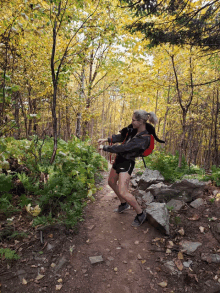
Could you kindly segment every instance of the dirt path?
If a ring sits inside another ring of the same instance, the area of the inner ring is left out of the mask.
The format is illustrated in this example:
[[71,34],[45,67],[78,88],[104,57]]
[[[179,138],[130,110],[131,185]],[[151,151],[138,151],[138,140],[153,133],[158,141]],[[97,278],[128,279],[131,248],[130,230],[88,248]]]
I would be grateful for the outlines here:
[[[131,209],[121,214],[112,212],[120,203],[114,193],[107,184],[108,173],[104,173],[104,177],[100,185],[100,189],[95,196],[96,200],[88,204],[85,209],[84,221],[79,224],[78,232],[68,230],[62,225],[51,225],[40,230],[33,228],[30,220],[25,213],[21,226],[29,229],[29,236],[22,241],[15,241],[14,245],[8,243],[6,247],[11,247],[20,253],[20,260],[9,263],[3,260],[0,264],[0,293],[32,293],[45,292],[54,293],[58,292],[77,293],[160,293],[164,292],[175,293],[206,293],[207,289],[211,293],[220,293],[220,274],[219,263],[201,261],[201,253],[220,253],[220,232],[216,232],[214,237],[212,226],[216,222],[210,222],[210,219],[220,222],[220,200],[212,204],[207,198],[208,193],[203,195],[207,203],[196,210],[187,205],[179,214],[175,214],[173,220],[177,218],[182,225],[170,224],[172,231],[170,238],[162,234],[147,222],[137,228],[130,226],[136,213]],[[183,240],[198,241],[202,243],[195,252],[189,255],[182,253],[179,243]],[[90,257],[102,256],[102,262],[91,264]],[[178,231],[181,227],[186,232],[181,236]],[[183,266],[184,262],[190,262],[190,267]],[[199,231],[203,226],[204,232]],[[172,248],[168,253],[167,248]]]
[[[134,210],[129,210],[120,215],[112,211],[118,206],[119,202],[114,193],[107,184],[107,174],[105,174],[105,178],[102,184],[103,189],[96,194],[96,202],[88,205],[86,209],[85,221],[80,229],[79,237],[75,237],[75,249],[71,258],[71,264],[73,268],[72,273],[68,281],[62,288],[72,288],[66,292],[95,293],[115,293],[122,292],[124,293],[161,292],[165,291],[157,284],[165,280],[159,278],[157,273],[160,269],[157,265],[157,259],[161,256],[157,253],[150,252],[152,239],[156,237],[161,237],[160,233],[153,228],[146,222],[141,226],[137,228],[132,227],[131,224],[134,218],[135,214]],[[102,256],[104,262],[91,264],[89,257]],[[82,243],[82,234],[84,240]]]

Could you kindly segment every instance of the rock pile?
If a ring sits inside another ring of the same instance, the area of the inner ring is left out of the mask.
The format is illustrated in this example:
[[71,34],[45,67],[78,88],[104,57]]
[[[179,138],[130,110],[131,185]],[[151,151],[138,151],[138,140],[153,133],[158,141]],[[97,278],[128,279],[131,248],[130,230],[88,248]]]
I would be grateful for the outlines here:
[[145,207],[148,215],[148,219],[151,224],[157,228],[162,232],[169,235],[169,214],[168,209],[173,209],[176,211],[180,210],[186,203],[191,203],[192,208],[202,204],[202,199],[198,197],[202,196],[204,189],[208,182],[201,182],[196,179],[185,179],[177,181],[170,185],[164,183],[165,180],[158,170],[151,170],[146,168],[142,176],[136,176],[132,178],[131,183],[135,189],[133,193],[135,196],[139,204]]

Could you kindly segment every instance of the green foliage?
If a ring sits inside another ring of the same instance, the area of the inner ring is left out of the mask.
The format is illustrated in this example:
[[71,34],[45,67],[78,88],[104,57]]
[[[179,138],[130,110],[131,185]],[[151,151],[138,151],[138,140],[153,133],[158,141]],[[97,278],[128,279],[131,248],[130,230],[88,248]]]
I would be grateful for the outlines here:
[[12,187],[12,176],[4,174],[0,174],[0,194],[3,194],[5,192],[9,192]]
[[180,169],[178,166],[179,156],[178,151],[175,155],[167,154],[162,151],[154,151],[151,155],[145,158],[146,166],[151,169],[156,170],[158,170],[164,177],[166,181],[170,182],[174,182],[183,178],[184,175],[184,178],[188,175],[187,177],[190,178],[195,177],[195,173],[198,180],[198,178],[202,179],[203,178],[204,170],[203,170],[196,166],[192,165],[189,167],[184,157],[183,158],[182,162],[182,166]]
[[[57,221],[62,221],[68,226],[74,226],[82,217],[83,208],[88,200],[94,200],[93,194],[96,192],[96,184],[97,174],[99,170],[107,169],[107,161],[97,153],[94,148],[90,145],[90,141],[81,141],[74,137],[71,141],[67,142],[59,139],[56,159],[52,166],[49,162],[53,148],[53,139],[47,137],[45,140],[41,140],[34,136],[32,141],[24,140],[16,140],[12,138],[7,138],[3,141],[7,147],[7,158],[16,158],[19,164],[27,166],[28,172],[24,173],[17,173],[16,175],[21,182],[25,190],[25,194],[21,195],[19,199],[19,204],[22,208],[31,202],[32,206],[39,204],[41,209],[41,213],[38,217],[34,218],[34,225],[43,225]],[[12,186],[12,176],[8,175],[0,174],[3,179],[5,188],[9,192]],[[4,211],[10,203],[11,198],[5,196],[0,202],[0,206]]]
[[211,175],[206,175],[205,178],[204,176],[205,180],[210,180],[215,184],[213,185],[220,186],[220,167],[218,168],[217,169],[216,165],[213,165],[211,168]]
[[17,255],[15,251],[8,248],[0,248],[0,255],[2,259],[3,257],[7,260],[18,260],[20,258],[19,255]]
[[0,174],[0,211],[5,211],[6,216],[8,216],[10,214],[12,207],[11,202],[12,196],[9,192],[12,188],[12,175]]
[[25,238],[29,235],[27,233],[23,232],[14,231],[12,234],[13,235],[8,236],[9,239],[20,239]]

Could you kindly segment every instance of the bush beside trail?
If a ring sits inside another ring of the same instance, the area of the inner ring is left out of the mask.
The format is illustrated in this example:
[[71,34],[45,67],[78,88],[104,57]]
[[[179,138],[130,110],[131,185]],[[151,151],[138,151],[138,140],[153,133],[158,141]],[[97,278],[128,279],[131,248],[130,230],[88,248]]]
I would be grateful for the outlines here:
[[101,176],[99,171],[107,169],[107,161],[94,150],[89,141],[82,142],[75,137],[69,142],[59,139],[56,159],[52,166],[49,162],[53,148],[53,141],[51,137],[41,141],[38,137],[34,137],[31,141],[25,139],[21,140],[16,140],[13,138],[1,138],[0,145],[0,213],[6,218],[19,211],[29,204],[33,207],[39,205],[41,211],[38,217],[34,217],[33,225],[45,224],[53,222],[62,222],[69,227],[73,227],[78,221],[82,219],[82,212],[87,200],[94,200],[93,195],[96,191],[95,183]]

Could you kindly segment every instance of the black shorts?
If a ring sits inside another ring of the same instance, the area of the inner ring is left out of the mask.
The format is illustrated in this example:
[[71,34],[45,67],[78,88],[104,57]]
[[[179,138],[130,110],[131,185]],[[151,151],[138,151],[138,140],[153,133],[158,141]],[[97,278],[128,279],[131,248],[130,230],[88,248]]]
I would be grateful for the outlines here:
[[131,175],[135,165],[135,161],[126,159],[119,155],[117,155],[114,163],[113,164],[112,169],[113,167],[114,171],[115,169],[117,174],[121,173],[128,172],[129,175]]

